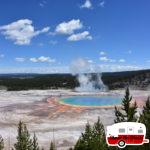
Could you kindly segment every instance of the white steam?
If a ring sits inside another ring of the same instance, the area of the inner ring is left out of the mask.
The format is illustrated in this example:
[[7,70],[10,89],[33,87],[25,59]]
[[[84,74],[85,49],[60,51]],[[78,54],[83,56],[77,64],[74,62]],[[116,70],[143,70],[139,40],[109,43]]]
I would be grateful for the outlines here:
[[77,75],[79,84],[81,85],[75,89],[76,91],[87,92],[105,91],[107,90],[107,88],[104,84],[101,78],[101,73],[99,69],[97,67],[90,63],[89,62],[87,59],[79,58],[72,62],[72,64],[70,68],[71,72],[73,73],[71,74]]

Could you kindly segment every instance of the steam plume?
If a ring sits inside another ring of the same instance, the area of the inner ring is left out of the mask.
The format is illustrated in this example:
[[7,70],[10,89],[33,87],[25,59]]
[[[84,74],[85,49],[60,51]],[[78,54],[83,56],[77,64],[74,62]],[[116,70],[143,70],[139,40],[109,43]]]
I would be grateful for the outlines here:
[[107,90],[107,88],[104,84],[101,78],[101,73],[99,69],[97,69],[97,67],[90,63],[89,63],[87,59],[80,58],[75,60],[72,63],[71,67],[70,67],[72,74],[77,75],[79,84],[81,85],[75,89],[76,91],[87,92],[105,91]]

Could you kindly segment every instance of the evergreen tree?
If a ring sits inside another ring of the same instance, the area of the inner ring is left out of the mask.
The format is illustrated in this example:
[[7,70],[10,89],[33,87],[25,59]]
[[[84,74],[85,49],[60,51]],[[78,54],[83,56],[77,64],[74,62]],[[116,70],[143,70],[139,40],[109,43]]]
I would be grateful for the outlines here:
[[121,109],[117,109],[119,108],[115,107],[115,113],[116,119],[114,121],[115,123],[122,122],[136,122],[137,120],[137,118],[135,114],[136,114],[137,110],[137,106],[136,102],[133,104],[131,104],[132,96],[130,96],[130,93],[129,88],[127,88],[125,94],[125,96],[122,101],[122,105]]
[[108,150],[108,149],[105,138],[105,133],[103,124],[100,122],[100,118],[98,118],[98,121],[96,123],[95,122],[93,127],[92,128],[88,122],[85,129],[85,131],[81,136],[77,142],[75,146],[74,150]]
[[88,123],[87,123],[85,128],[85,132],[83,133],[82,134],[78,141],[77,142],[75,146],[74,150],[92,150],[92,135],[93,137],[92,133],[92,129],[90,124]]
[[[115,113],[116,119],[114,121],[115,123],[124,122],[136,122],[138,118],[136,117],[137,109],[137,104],[135,101],[134,104],[131,104],[132,99],[132,95],[131,97],[130,94],[129,88],[127,88],[125,94],[125,95],[122,101],[122,107],[120,109],[116,107],[115,108]],[[134,150],[134,149],[138,150],[142,150],[141,147],[142,146],[136,146],[138,147],[134,146],[135,147],[131,146],[127,146],[127,147],[123,149],[125,150]],[[117,147],[109,147],[109,150],[119,150],[119,148]]]
[[20,121],[18,127],[18,132],[17,141],[14,145],[15,150],[32,150],[33,149],[32,140],[30,139],[30,135],[25,124],[24,123]]
[[[139,121],[144,124],[145,124],[146,128],[146,138],[149,139],[150,139],[150,98],[149,96],[146,102],[144,107],[143,108],[142,114],[140,116],[140,120]],[[144,150],[150,150],[150,143],[148,144],[144,144],[143,147]]]
[[4,141],[2,137],[0,135],[0,150],[3,150],[4,148]]
[[39,150],[39,148],[37,138],[34,132],[33,140],[33,144],[32,142],[33,148],[33,150]]
[[50,150],[56,150],[55,144],[52,142],[50,144]]
[[105,137],[105,132],[103,124],[101,122],[99,117],[98,116],[98,121],[95,123],[94,124],[92,133],[93,135],[92,139],[93,137],[93,142],[92,145],[94,146],[92,146],[94,150],[108,150]]

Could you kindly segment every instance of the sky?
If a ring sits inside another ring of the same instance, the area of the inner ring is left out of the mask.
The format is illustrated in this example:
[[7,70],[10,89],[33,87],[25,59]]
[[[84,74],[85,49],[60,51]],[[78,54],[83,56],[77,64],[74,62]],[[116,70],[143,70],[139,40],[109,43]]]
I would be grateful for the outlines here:
[[101,72],[106,72],[130,70],[149,69],[150,65],[150,1],[148,0],[12,0],[14,1],[6,0],[1,0],[0,9],[0,73],[67,73],[84,70],[92,72],[96,71]]

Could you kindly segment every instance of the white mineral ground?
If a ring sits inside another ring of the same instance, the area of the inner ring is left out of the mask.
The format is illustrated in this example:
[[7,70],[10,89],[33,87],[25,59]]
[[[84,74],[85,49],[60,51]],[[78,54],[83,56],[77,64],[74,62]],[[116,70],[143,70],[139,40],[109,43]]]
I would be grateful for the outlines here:
[[[74,145],[81,133],[84,129],[86,122],[94,123],[100,115],[101,120],[105,127],[108,125],[113,124],[114,118],[114,108],[80,108],[76,107],[76,108],[64,106],[50,101],[54,101],[54,97],[66,96],[77,95],[86,95],[90,93],[79,93],[68,90],[30,90],[28,91],[0,91],[0,133],[3,137],[5,141],[6,150],[13,146],[16,139],[17,131],[17,125],[20,120],[24,121],[27,125],[28,128],[32,136],[35,131],[38,138],[40,145],[41,146],[48,150],[49,145],[51,140],[55,140],[58,150],[66,150],[70,147]],[[144,102],[149,95],[149,91],[135,91],[134,89],[131,93],[140,104]],[[110,95],[124,95],[124,90],[117,90],[115,91],[109,91],[109,93],[101,92],[96,95],[104,95],[102,94]],[[141,107],[137,110],[141,111]],[[93,93],[94,96],[97,93]],[[48,98],[49,104],[47,101]]]

